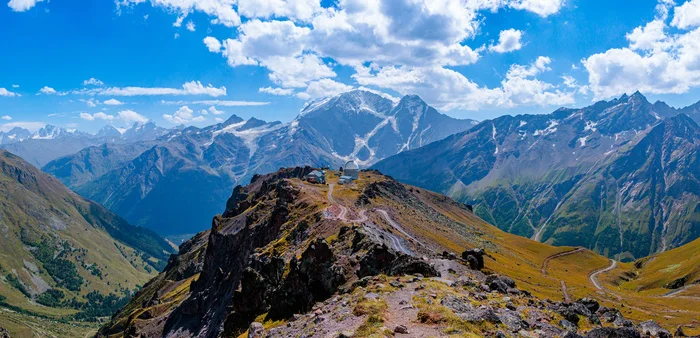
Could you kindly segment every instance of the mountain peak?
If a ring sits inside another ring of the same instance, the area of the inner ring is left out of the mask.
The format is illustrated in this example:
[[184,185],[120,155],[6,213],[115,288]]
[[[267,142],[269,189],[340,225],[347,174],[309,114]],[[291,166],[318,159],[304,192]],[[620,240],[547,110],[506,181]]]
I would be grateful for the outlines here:
[[242,118],[234,114],[232,114],[227,120],[222,123],[226,126],[242,122],[244,121]]
[[636,102],[642,102],[640,103],[648,102],[645,96],[640,93],[639,91],[636,91],[630,96],[629,101]]

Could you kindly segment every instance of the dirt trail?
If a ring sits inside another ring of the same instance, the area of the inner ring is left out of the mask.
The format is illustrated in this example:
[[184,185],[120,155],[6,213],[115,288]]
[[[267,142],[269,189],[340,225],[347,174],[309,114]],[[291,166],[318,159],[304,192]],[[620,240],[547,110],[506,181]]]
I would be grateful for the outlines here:
[[333,191],[335,184],[329,184],[329,188],[327,196],[328,199],[331,204],[336,205],[341,209],[340,214],[336,216],[339,219],[349,223],[363,223],[368,221],[368,218],[366,214],[366,210],[359,211],[359,219],[347,219],[348,210],[346,207],[336,201],[333,197]]
[[589,276],[589,278],[592,283],[597,289],[601,290],[605,290],[603,286],[600,283],[597,278],[600,274],[613,270],[617,265],[617,261],[611,259],[611,265],[605,268],[599,269],[595,271],[592,272]]
[[435,251],[429,248],[424,244],[420,241],[406,232],[400,224],[399,224],[395,221],[391,217],[388,212],[382,209],[376,209],[376,210],[391,226],[402,234],[406,237],[414,241],[420,245],[422,247],[434,253],[435,253]]
[[585,250],[585,248],[581,247],[579,248],[568,251],[563,252],[548,256],[543,262],[541,268],[541,273],[545,275],[547,275],[547,266],[550,260],[562,257],[580,252]]
[[560,280],[562,291],[564,297],[564,301],[567,303],[571,303],[571,299],[567,289],[566,283],[562,280]]

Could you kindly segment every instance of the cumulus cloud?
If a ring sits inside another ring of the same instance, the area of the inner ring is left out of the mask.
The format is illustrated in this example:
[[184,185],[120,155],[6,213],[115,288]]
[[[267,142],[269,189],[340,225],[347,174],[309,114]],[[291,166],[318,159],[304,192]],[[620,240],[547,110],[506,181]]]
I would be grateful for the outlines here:
[[550,59],[546,57],[539,57],[531,65],[513,65],[508,71],[499,88],[489,88],[480,86],[456,71],[437,66],[429,67],[385,67],[374,70],[360,67],[354,77],[361,85],[389,88],[402,94],[417,94],[439,108],[447,110],[455,109],[474,110],[491,107],[508,108],[519,106],[542,106],[570,104],[574,102],[574,92],[561,89],[554,85],[537,79],[536,76],[549,70]]
[[210,52],[219,52],[221,49],[222,45],[219,40],[213,37],[209,36],[207,36],[203,41],[204,43],[207,47]]
[[130,110],[125,110],[118,112],[117,116],[122,120],[128,123],[131,122],[145,123],[149,121],[150,120],[146,117],[134,111]]
[[305,92],[297,93],[296,96],[302,99],[306,100],[325,96],[334,95],[354,89],[353,87],[330,79],[321,79],[321,80],[310,82]]
[[522,47],[521,39],[522,37],[522,32],[518,30],[512,29],[500,31],[499,37],[498,44],[489,47],[489,50],[499,53],[505,53],[521,49]]
[[115,119],[115,115],[109,115],[103,112],[100,112],[93,114],[83,112],[79,114],[80,118],[85,120],[92,121],[99,119],[101,120],[112,121]]
[[100,80],[93,78],[89,78],[91,79],[85,80],[83,81],[83,85],[88,86],[86,85],[101,86],[105,84]]
[[682,29],[687,29],[695,27],[700,27],[700,0],[692,0],[684,3],[680,6],[674,8],[674,17],[671,23],[672,26]]
[[57,91],[53,88],[47,86],[43,86],[39,91],[39,93],[48,95],[57,94]]
[[[629,45],[625,47],[615,48],[585,58],[582,62],[588,74],[589,88],[594,93],[594,99],[603,99],[638,90],[647,93],[661,94],[674,93],[685,93],[691,88],[700,86],[700,28],[672,33],[666,24],[669,2],[662,0],[657,8],[656,18],[643,26],[639,26],[626,35]],[[693,0],[675,8],[674,17],[671,24],[680,28],[689,28],[694,25],[692,15],[696,0]]]
[[8,8],[9,6],[13,11],[18,12],[23,12],[28,10],[35,6],[38,2],[42,2],[44,0],[10,0],[8,4]]
[[[210,108],[209,106],[208,112],[212,113],[214,115],[221,115],[225,113],[225,112],[218,110],[217,109],[215,106],[211,106]],[[202,114],[205,115],[207,114]]]
[[[447,67],[471,65],[478,61],[483,50],[488,49],[500,53],[510,52],[522,48],[522,32],[514,29],[502,31],[495,46],[473,49],[469,44],[484,22],[481,12],[506,8],[531,12],[544,18],[561,11],[564,0],[389,0],[383,1],[341,0],[323,9],[320,0],[117,0],[117,7],[145,4],[163,8],[178,15],[176,24],[181,25],[190,13],[200,12],[209,15],[213,24],[222,24],[235,29],[234,37],[222,39],[210,35],[203,39],[203,44],[210,52],[220,54],[231,67],[254,66],[265,68],[273,85],[258,89],[262,93],[277,95],[295,95],[303,99],[319,96],[324,89],[334,90],[353,87],[335,80],[337,66],[345,66],[356,70],[356,77],[375,83],[375,87],[390,89],[394,87],[380,87],[385,82],[372,80],[376,76],[383,77],[397,71],[412,76],[426,76],[431,73],[441,74],[446,80],[456,73]],[[458,90],[432,94],[442,102],[461,102],[463,96]],[[428,77],[423,80],[429,82],[416,86],[426,88],[432,86],[439,88],[447,83],[436,83]],[[543,82],[536,82],[541,85],[536,90],[557,95],[554,87],[545,86]],[[460,83],[482,89],[458,72]],[[504,102],[540,102],[539,97],[531,100],[504,98]],[[503,90],[495,96],[511,92]],[[397,77],[393,82],[403,82]]]
[[12,88],[16,88],[14,89],[21,87],[19,85],[15,84],[14,85],[13,83]]
[[194,32],[196,30],[196,26],[195,26],[194,22],[190,21],[188,21],[186,25],[186,29],[189,31]]
[[0,87],[0,96],[12,97],[19,96],[21,96],[20,95],[14,92],[7,90],[6,88]]
[[0,118],[3,120],[9,121],[12,120],[12,117],[8,115],[5,115]]
[[111,99],[110,99],[103,101],[103,104],[108,105],[123,105],[124,103],[120,101],[113,98]]
[[[201,12],[213,17],[212,24],[221,24],[228,27],[233,27],[240,24],[240,18],[234,7],[237,0],[208,0],[204,1],[200,0],[150,0],[151,5],[155,7],[160,7],[172,12],[178,13],[182,19],[186,18],[191,12]],[[115,0],[117,5],[118,11],[121,7],[138,5],[147,2],[146,0]]]
[[205,117],[201,115],[197,116],[193,116],[193,110],[186,106],[182,106],[173,114],[163,114],[163,117],[168,121],[175,124],[184,124],[194,122],[201,122],[205,120]]

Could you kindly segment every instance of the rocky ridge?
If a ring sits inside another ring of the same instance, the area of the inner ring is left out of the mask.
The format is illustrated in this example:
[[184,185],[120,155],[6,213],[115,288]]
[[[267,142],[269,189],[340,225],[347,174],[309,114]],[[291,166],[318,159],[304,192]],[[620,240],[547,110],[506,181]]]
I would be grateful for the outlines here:
[[[181,246],[179,254],[172,256],[164,272],[146,285],[141,292],[100,331],[99,336],[182,337],[236,337],[247,332],[250,337],[358,337],[393,334],[420,337],[449,334],[490,336],[575,337],[580,334],[598,337],[604,332],[641,332],[645,328],[626,319],[621,312],[601,305],[591,298],[570,303],[547,300],[531,294],[529,277],[519,276],[517,280],[499,272],[503,264],[515,266],[510,252],[492,234],[492,229],[482,224],[468,211],[468,207],[426,191],[404,186],[390,178],[368,171],[361,176],[368,181],[333,192],[333,187],[304,183],[299,179],[313,169],[297,167],[266,175],[256,175],[248,186],[235,188],[222,215],[213,218],[211,230],[201,233]],[[427,225],[438,237],[424,237],[420,228],[405,223],[403,212],[421,212],[415,218],[435,225]],[[483,270],[471,270],[468,260],[460,260],[454,251],[485,260]],[[472,220],[463,223],[453,216],[457,212]],[[338,178],[329,172],[331,185]],[[336,212],[339,203],[347,212]],[[487,250],[475,250],[475,245]]]

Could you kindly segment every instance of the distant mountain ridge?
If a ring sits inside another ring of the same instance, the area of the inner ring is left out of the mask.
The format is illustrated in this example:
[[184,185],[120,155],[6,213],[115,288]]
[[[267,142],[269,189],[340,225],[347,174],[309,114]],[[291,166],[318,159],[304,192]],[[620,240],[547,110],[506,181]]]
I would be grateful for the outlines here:
[[377,163],[374,168],[405,182],[443,193],[472,204],[479,216],[504,230],[557,245],[581,245],[612,257],[629,260],[682,245],[700,236],[700,189],[698,185],[698,150],[700,146],[697,123],[684,114],[692,108],[674,109],[661,102],[650,104],[642,94],[638,93],[609,101],[602,101],[581,109],[560,109],[548,115],[529,115],[505,116],[483,122],[467,132],[460,133],[418,149],[401,153]]
[[172,131],[158,126],[154,122],[135,123],[128,129],[119,129],[111,125],[106,125],[95,134],[91,134],[75,130],[58,127],[51,125],[47,125],[34,132],[20,127],[16,127],[6,132],[0,132],[0,148],[4,148],[21,157],[36,166],[41,167],[51,161],[60,157],[73,154],[87,147],[108,143],[127,143],[147,141],[151,141]]
[[[443,138],[452,133],[467,130],[476,123],[471,120],[458,120],[439,113],[416,96],[407,96],[397,102],[367,91],[352,91],[308,103],[291,123],[268,122],[255,118],[246,120],[234,115],[224,122],[203,128],[191,127],[175,130],[157,139],[141,152],[138,145],[115,144],[108,146],[94,146],[47,164],[44,169],[81,194],[102,203],[135,224],[147,226],[163,234],[193,233],[207,227],[211,216],[221,211],[220,201],[225,200],[234,185],[247,183],[254,174],[272,172],[281,168],[301,165],[338,166],[351,158],[366,166],[385,157]],[[191,210],[187,215],[172,213],[172,210]]]

